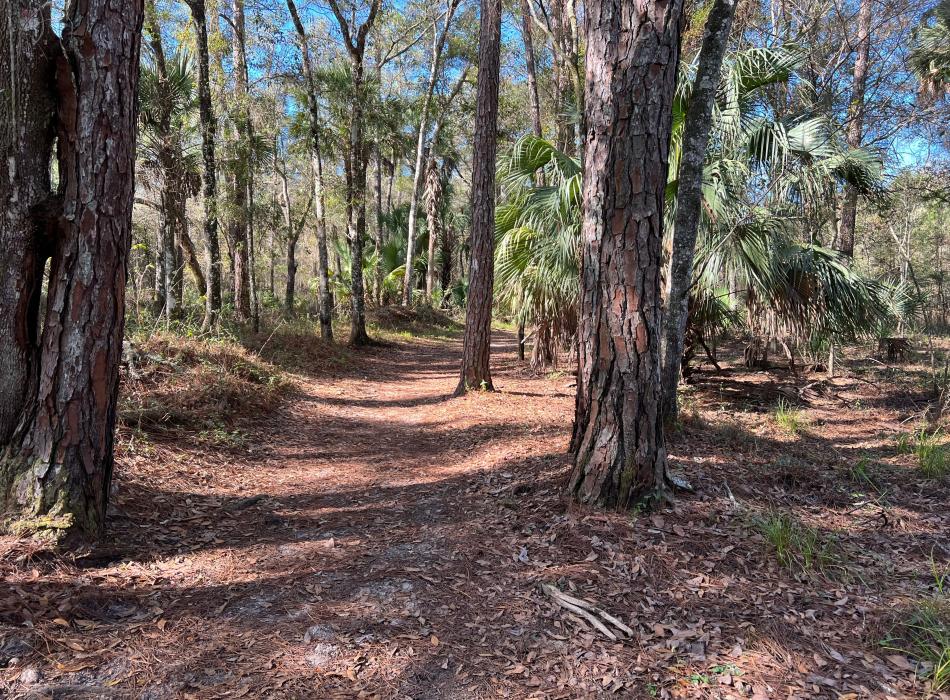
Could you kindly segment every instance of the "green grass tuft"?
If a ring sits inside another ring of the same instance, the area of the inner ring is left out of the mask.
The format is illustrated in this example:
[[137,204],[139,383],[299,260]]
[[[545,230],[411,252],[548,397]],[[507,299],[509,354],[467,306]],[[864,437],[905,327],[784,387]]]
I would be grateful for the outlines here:
[[929,478],[940,478],[946,475],[950,469],[947,458],[946,448],[940,441],[943,435],[939,429],[930,434],[923,427],[916,437],[914,449],[921,471]]
[[909,612],[905,619],[895,626],[883,644],[885,648],[903,653],[918,664],[918,674],[930,681],[932,691],[937,692],[950,688],[950,604],[946,598],[938,594],[937,598],[920,601]]
[[777,425],[789,434],[794,435],[798,434],[805,425],[805,421],[800,411],[784,399],[780,399],[774,411],[774,419]]
[[834,569],[843,569],[842,557],[834,539],[822,535],[818,529],[804,524],[788,513],[772,510],[756,517],[753,524],[766,541],[784,567],[806,573],[817,572],[827,573]]
[[848,477],[851,482],[868,486],[872,488],[876,488],[876,484],[870,472],[870,460],[866,457],[862,457],[856,463],[852,464],[848,467]]

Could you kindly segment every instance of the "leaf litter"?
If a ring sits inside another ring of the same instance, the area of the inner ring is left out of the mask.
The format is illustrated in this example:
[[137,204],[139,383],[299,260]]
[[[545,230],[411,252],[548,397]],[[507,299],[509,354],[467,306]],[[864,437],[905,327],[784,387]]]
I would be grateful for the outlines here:
[[[690,392],[686,419],[670,439],[671,468],[695,490],[660,512],[639,515],[577,508],[563,497],[573,394],[565,379],[529,375],[514,360],[512,339],[502,334],[505,348],[496,355],[498,392],[450,399],[459,348],[457,340],[411,340],[322,365],[317,361],[295,368],[293,392],[274,410],[243,417],[244,445],[221,449],[165,429],[144,436],[126,426],[119,433],[117,485],[108,533],[99,546],[76,555],[56,555],[35,544],[9,539],[0,542],[0,692],[14,697],[497,698],[660,697],[717,698],[924,698],[930,691],[917,659],[880,644],[904,609],[933,592],[929,571],[948,560],[948,484],[922,481],[909,456],[896,450],[894,432],[910,411],[899,399],[907,387],[838,378],[800,410],[808,427],[792,437],[771,422],[769,408],[793,377],[728,368],[721,374],[702,375]],[[840,568],[819,571],[784,566],[754,522],[776,508],[838,549]],[[859,458],[874,463],[874,487],[848,477]]]

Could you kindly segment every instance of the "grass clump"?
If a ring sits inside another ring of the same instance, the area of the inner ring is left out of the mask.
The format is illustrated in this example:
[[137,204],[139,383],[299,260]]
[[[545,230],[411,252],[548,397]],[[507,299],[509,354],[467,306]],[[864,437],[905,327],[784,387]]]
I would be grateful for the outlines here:
[[942,433],[938,430],[928,434],[927,430],[922,428],[917,437],[914,450],[921,470],[927,478],[939,478],[945,476],[948,472],[948,463],[945,446],[941,444]]
[[862,457],[856,462],[848,466],[848,477],[851,482],[875,488],[876,486],[874,479],[870,472],[870,460],[866,457]]
[[916,457],[920,470],[926,477],[935,479],[945,477],[950,471],[950,461],[947,456],[947,448],[942,442],[943,434],[939,428],[931,432],[924,427],[916,433],[910,434],[905,433],[897,436],[896,449],[899,454],[912,454]]
[[945,596],[921,601],[914,605],[903,620],[892,629],[890,635],[883,643],[884,648],[902,653],[917,663],[918,674],[930,682],[932,691],[939,692],[950,688],[950,603]]
[[783,398],[779,400],[773,414],[776,424],[784,431],[792,435],[797,435],[805,425],[805,421],[799,410]]
[[818,529],[807,525],[785,512],[774,510],[757,516],[752,523],[774,552],[781,565],[788,569],[808,573],[818,572],[827,573],[834,569],[842,569],[842,559],[836,540],[822,535]]

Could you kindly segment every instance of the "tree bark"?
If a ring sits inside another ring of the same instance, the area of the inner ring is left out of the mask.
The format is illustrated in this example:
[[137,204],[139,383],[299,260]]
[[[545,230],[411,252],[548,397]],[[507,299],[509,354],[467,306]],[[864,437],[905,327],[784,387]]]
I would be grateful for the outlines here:
[[329,261],[326,232],[325,209],[322,154],[320,148],[320,124],[319,97],[310,53],[308,36],[293,0],[286,0],[297,35],[301,53],[303,70],[307,86],[308,104],[310,112],[310,148],[313,183],[313,194],[316,217],[316,225],[319,308],[318,312],[322,338],[327,341],[333,341],[332,318],[332,299],[329,283]]
[[194,277],[197,288],[202,291],[206,289],[206,281],[204,272],[200,264],[193,240],[190,235],[188,221],[186,211],[186,197],[180,193],[177,204],[178,208],[177,213],[180,218],[179,230],[181,251],[184,263],[189,269]]
[[[431,142],[430,155],[430,162],[435,156],[435,152],[439,145],[440,138],[445,119],[452,104],[460,92],[467,79],[469,69],[467,65],[459,77],[449,95],[442,105],[438,116],[436,120]],[[426,293],[430,303],[434,291],[436,274],[435,265],[435,249],[436,241],[430,232],[426,277]],[[443,183],[440,178],[440,189],[437,199],[441,200]],[[446,173],[445,177],[446,183],[452,173]],[[443,290],[447,288],[443,286]]]
[[663,351],[663,402],[665,420],[673,422],[677,415],[677,392],[683,355],[696,240],[701,219],[702,191],[705,158],[711,130],[712,114],[720,82],[723,59],[728,45],[737,0],[714,0],[705,28],[696,74],[683,129],[672,250]]
[[424,201],[426,208],[428,239],[428,250],[426,284],[426,290],[427,298],[431,301],[435,286],[435,267],[436,245],[439,238],[440,226],[440,211],[443,191],[442,174],[435,158],[431,153],[427,162],[426,175],[426,186],[424,192]]
[[197,36],[198,65],[199,71],[198,83],[199,115],[202,137],[204,224],[207,264],[206,312],[203,327],[213,327],[217,325],[221,309],[221,260],[218,233],[217,193],[215,141],[217,129],[211,94],[208,39],[205,0],[186,0],[192,14]]
[[382,304],[383,296],[384,272],[383,267],[382,250],[384,243],[383,218],[382,172],[383,164],[379,143],[374,143],[375,165],[375,188],[376,221],[374,245],[376,259],[373,288],[375,300],[378,306]]
[[[872,8],[872,0],[861,0],[857,20],[858,41],[854,66],[847,135],[847,143],[850,148],[859,148],[862,142],[865,105],[865,97],[871,40],[870,31]],[[854,185],[846,184],[844,191],[838,235],[838,250],[849,259],[853,258],[854,252],[858,191]]]
[[296,260],[296,249],[299,239],[301,229],[294,226],[292,215],[291,203],[288,179],[284,171],[276,169],[281,184],[282,208],[286,233],[286,249],[287,271],[285,288],[284,311],[286,317],[291,318],[295,315],[295,300],[296,278],[298,267]]
[[[174,319],[179,316],[180,298],[178,293],[181,289],[178,244],[179,237],[177,230],[181,223],[178,213],[178,192],[181,188],[180,153],[176,153],[172,144],[171,105],[167,100],[161,107],[155,126],[160,138],[158,161],[161,177],[160,205],[158,209],[159,219],[159,248],[156,263],[156,295],[154,307],[154,315]],[[167,63],[153,0],[149,0],[145,7],[144,27],[155,63],[156,71],[162,88],[167,88],[168,80]]]
[[232,0],[232,18],[233,37],[231,43],[234,80],[234,93],[236,113],[237,153],[233,181],[234,208],[231,235],[233,250],[233,282],[236,320],[243,322],[252,317],[250,286],[249,241],[249,184],[250,180],[252,129],[249,100],[246,49],[246,24],[244,0]]
[[471,389],[494,390],[489,366],[493,296],[494,259],[495,166],[497,145],[498,100],[500,73],[500,40],[501,0],[481,0],[476,116],[473,144],[472,181],[472,229],[470,243],[469,285],[460,380],[455,393],[460,395]]
[[0,374],[0,444],[6,445],[19,421],[36,379],[39,358],[36,353],[39,308],[43,270],[48,253],[49,224],[35,214],[51,204],[50,162],[53,154],[56,97],[50,85],[55,68],[53,52],[46,49],[57,40],[44,32],[51,22],[49,8],[41,9],[41,3],[8,3],[9,22],[6,16],[0,23],[0,69],[0,152],[4,165],[0,169],[0,211],[3,215],[0,227]]
[[578,374],[575,422],[571,445],[574,468],[569,489],[578,502],[621,508],[666,496],[666,460],[661,411],[660,368],[662,230],[667,179],[672,104],[678,60],[682,2],[594,0],[586,5],[587,38],[586,101],[587,108],[582,227],[582,284],[578,337]]
[[441,242],[440,240],[441,254],[440,284],[443,291],[447,293],[451,285],[453,265],[453,257],[454,253],[453,244],[453,234],[448,225],[441,228]]
[[530,0],[521,0],[522,35],[525,53],[527,81],[533,129],[536,136],[542,139],[543,133],[540,104],[536,74],[536,65],[530,9],[528,4]]
[[[61,40],[52,33],[49,4],[19,2],[0,24],[0,43],[12,50],[0,52],[0,147],[6,162],[0,173],[0,201],[3,278],[0,300],[0,356],[4,371],[0,386],[0,511],[6,524],[15,532],[39,532],[65,542],[102,533],[113,467],[113,432],[115,424],[133,202],[138,71],[143,9],[142,0],[117,5],[106,0],[75,0],[68,5]],[[48,256],[50,268],[41,337],[36,338],[43,265]],[[59,191],[50,191],[49,168],[53,138],[57,141]]]
[[412,188],[410,192],[410,205],[408,222],[407,246],[405,272],[403,281],[402,300],[403,307],[410,305],[414,283],[415,231],[418,207],[419,191],[425,176],[425,165],[426,139],[429,115],[433,94],[438,77],[442,54],[454,14],[459,0],[449,0],[444,23],[440,32],[436,33],[436,25],[433,21],[433,38],[431,66],[418,129]]
[[348,141],[344,159],[346,186],[347,233],[351,259],[351,320],[350,343],[356,346],[370,344],[370,339],[366,331],[364,282],[362,269],[366,216],[366,165],[368,154],[364,133],[365,125],[363,95],[365,76],[364,57],[367,37],[375,22],[380,6],[380,0],[373,0],[365,21],[352,29],[336,0],[330,0],[330,7],[339,25],[350,61],[353,94],[351,106]]

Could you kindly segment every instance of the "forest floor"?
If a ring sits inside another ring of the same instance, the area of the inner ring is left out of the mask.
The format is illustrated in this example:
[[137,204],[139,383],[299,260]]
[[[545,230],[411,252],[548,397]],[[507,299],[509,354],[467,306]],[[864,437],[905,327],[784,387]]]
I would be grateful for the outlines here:
[[[570,374],[534,375],[518,364],[512,335],[496,332],[492,355],[497,392],[453,398],[461,341],[448,329],[441,338],[388,334],[388,344],[354,352],[330,349],[311,338],[280,333],[248,343],[255,351],[196,349],[185,341],[151,343],[126,375],[112,514],[104,543],[75,557],[52,555],[30,542],[0,539],[0,696],[42,698],[580,698],[584,697],[795,698],[903,698],[929,695],[925,652],[913,648],[921,614],[946,615],[937,580],[950,559],[950,482],[922,475],[913,432],[927,399],[924,367],[889,368],[854,353],[844,378],[795,377],[785,370],[751,372],[733,363],[699,375],[684,395],[684,421],[669,438],[672,470],[696,489],[661,511],[645,514],[602,512],[573,505],[564,497],[574,387]],[[612,641],[548,598],[540,586],[548,583],[604,609],[634,629],[634,637]]]

